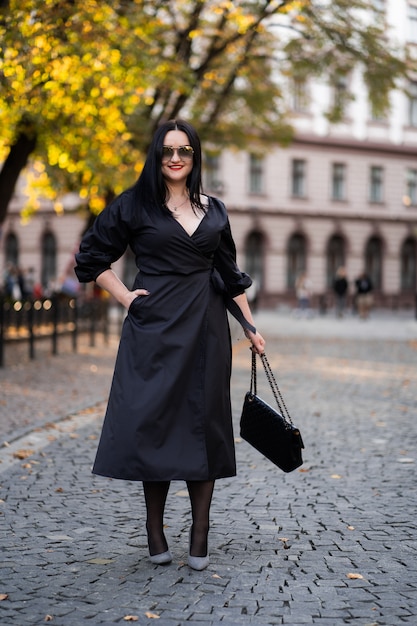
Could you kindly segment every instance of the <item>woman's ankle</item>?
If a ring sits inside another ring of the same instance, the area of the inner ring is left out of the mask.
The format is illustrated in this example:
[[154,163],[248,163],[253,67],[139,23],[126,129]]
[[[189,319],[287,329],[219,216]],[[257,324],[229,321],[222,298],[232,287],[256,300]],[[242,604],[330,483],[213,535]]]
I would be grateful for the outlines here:
[[165,553],[168,549],[168,544],[164,534],[163,529],[158,528],[157,530],[152,528],[147,522],[146,524],[147,536],[149,552],[151,556],[158,554]]
[[190,555],[197,557],[205,557],[208,552],[208,538],[209,526],[208,524],[200,525],[193,524],[191,528],[190,537]]

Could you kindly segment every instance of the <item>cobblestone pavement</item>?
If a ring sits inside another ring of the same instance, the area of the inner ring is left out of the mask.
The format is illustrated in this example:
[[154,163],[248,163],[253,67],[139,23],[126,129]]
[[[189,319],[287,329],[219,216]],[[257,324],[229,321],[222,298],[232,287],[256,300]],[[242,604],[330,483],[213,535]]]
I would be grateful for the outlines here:
[[[0,371],[0,441],[6,442],[0,449],[0,529],[2,550],[0,560],[0,625],[5,626],[34,626],[49,622],[55,626],[102,625],[133,621],[150,626],[157,618],[162,626],[305,625],[397,626],[417,623],[416,442],[417,322],[409,318],[380,318],[362,324],[356,319],[295,320],[287,316],[259,314],[257,323],[268,340],[268,355],[295,423],[300,426],[306,447],[303,468],[285,475],[238,437],[239,412],[249,382],[250,356],[246,340],[237,341],[234,348],[233,399],[238,467],[238,477],[217,482],[213,503],[210,539],[211,564],[204,572],[191,571],[186,564],[189,505],[184,483],[172,482],[167,505],[166,530],[174,560],[170,566],[152,566],[147,559],[142,484],[94,477],[90,472],[112,370],[117,342],[92,348],[81,346],[79,354],[64,353]],[[267,384],[259,371],[260,394],[268,400]]]

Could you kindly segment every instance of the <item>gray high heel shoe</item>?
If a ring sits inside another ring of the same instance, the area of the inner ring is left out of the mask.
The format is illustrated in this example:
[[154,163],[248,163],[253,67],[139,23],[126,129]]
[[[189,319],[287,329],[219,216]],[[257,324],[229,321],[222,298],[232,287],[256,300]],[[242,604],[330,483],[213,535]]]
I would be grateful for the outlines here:
[[149,560],[150,558],[151,563],[158,565],[163,565],[168,564],[172,562],[172,556],[169,550],[165,551],[165,552],[154,555],[149,555]]
[[189,546],[188,563],[189,567],[195,570],[200,571],[204,570],[209,565],[210,559],[208,552],[207,552],[206,556],[200,557],[190,555],[191,545],[191,535],[192,529],[190,529],[189,538]]

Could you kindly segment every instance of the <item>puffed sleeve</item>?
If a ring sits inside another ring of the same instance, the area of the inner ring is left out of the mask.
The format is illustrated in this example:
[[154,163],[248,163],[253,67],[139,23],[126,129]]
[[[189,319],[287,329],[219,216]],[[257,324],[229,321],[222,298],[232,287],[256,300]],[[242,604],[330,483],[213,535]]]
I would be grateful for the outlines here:
[[214,265],[223,280],[226,292],[233,298],[243,293],[252,284],[252,280],[249,275],[239,270],[236,261],[236,247],[232,235],[229,221],[227,218],[225,228],[222,230],[220,244],[215,253],[214,260]]
[[79,252],[75,255],[76,265],[74,269],[79,281],[85,282],[95,281],[100,274],[111,267],[114,262],[122,256],[128,245],[132,230],[133,197],[131,193],[127,192],[118,197],[102,211],[96,219],[93,225],[85,234],[80,244]]

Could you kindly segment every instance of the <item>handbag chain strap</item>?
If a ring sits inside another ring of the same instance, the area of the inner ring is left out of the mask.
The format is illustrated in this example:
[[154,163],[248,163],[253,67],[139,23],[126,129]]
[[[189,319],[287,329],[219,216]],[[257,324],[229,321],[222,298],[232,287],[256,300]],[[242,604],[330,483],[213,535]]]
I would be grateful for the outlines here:
[[[265,372],[268,381],[278,407],[284,419],[288,419],[289,423],[293,425],[292,419],[290,415],[277,383],[265,353],[260,355],[260,356]],[[257,379],[256,358],[256,354],[253,350],[252,353],[251,382],[250,385],[250,392],[257,396]],[[284,409],[283,411],[282,405]]]

